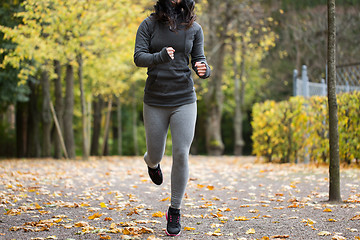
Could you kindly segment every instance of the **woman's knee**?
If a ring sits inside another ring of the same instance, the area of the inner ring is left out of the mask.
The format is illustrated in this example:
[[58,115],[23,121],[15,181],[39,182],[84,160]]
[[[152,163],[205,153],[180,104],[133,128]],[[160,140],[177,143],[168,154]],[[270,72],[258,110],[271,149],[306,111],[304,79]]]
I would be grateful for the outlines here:
[[188,161],[189,151],[186,147],[186,149],[182,148],[174,148],[173,151],[173,157],[175,161],[175,164],[182,165],[188,164],[187,163]]
[[146,152],[144,156],[145,162],[146,162],[148,166],[153,167],[157,166],[157,164],[159,164],[162,158],[163,157],[157,154],[156,155],[151,153],[152,152],[147,152],[147,154]]

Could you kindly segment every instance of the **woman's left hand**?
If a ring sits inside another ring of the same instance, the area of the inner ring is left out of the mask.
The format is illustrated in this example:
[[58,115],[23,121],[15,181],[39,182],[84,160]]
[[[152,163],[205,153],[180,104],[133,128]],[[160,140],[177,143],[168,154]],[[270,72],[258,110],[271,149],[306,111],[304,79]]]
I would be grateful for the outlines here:
[[204,76],[206,72],[207,68],[205,63],[197,62],[196,61],[195,66],[197,69],[197,70],[199,76]]

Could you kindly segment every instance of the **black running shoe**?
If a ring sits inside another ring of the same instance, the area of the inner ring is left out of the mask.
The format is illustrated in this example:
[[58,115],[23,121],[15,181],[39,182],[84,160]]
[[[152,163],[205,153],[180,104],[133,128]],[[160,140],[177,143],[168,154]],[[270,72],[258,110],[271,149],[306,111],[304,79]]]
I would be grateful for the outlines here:
[[163,177],[162,172],[160,166],[160,165],[159,163],[156,169],[151,169],[153,168],[148,167],[148,172],[151,179],[156,185],[161,185],[163,181]]
[[181,231],[180,218],[180,209],[176,209],[169,207],[169,209],[167,213],[166,214],[167,223],[166,234],[169,236],[179,236]]

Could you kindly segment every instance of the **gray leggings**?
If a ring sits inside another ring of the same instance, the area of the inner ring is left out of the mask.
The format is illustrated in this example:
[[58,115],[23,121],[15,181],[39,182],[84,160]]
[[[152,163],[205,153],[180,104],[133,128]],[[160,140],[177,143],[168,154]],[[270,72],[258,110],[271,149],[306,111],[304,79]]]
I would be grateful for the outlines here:
[[150,106],[144,103],[143,110],[144,122],[146,133],[146,137],[147,151],[144,156],[145,162],[149,167],[154,168],[160,163],[165,151],[166,140],[169,126],[171,131],[172,139],[172,150],[173,160],[171,174],[171,207],[178,209],[180,208],[182,199],[184,195],[189,176],[188,159],[191,144],[193,140],[194,134],[197,111],[197,105],[195,101],[194,103],[175,107],[162,107]]

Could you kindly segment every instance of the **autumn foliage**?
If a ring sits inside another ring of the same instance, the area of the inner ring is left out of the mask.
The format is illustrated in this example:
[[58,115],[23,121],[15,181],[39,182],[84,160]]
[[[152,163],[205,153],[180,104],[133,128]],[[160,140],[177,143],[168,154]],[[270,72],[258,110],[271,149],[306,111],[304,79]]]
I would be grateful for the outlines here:
[[[305,161],[307,159],[315,163],[323,163],[328,162],[329,158],[328,129],[328,114],[327,97],[314,96],[308,99],[301,97],[294,97],[282,102],[268,101],[261,103],[255,104],[253,108],[253,119],[252,124],[254,131],[252,137],[254,144],[253,152],[258,156],[262,156],[266,157],[268,161],[295,162]],[[338,102],[340,158],[345,163],[350,163],[355,160],[359,162],[360,156],[360,116],[358,108],[360,101],[360,92],[359,92],[338,95]]]

